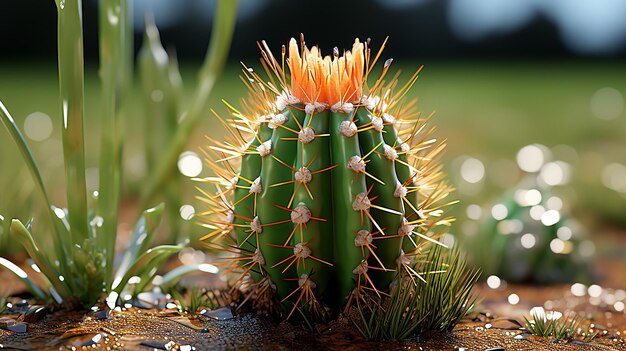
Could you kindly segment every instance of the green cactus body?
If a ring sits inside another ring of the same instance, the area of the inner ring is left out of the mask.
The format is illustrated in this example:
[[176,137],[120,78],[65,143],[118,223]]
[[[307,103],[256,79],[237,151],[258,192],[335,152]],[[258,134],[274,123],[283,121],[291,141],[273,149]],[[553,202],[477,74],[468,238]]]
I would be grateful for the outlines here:
[[[270,84],[251,84],[264,81],[250,69],[244,70],[251,92],[246,114],[233,109],[231,125],[250,134],[238,142],[216,143],[212,150],[223,150],[225,145],[234,145],[229,153],[242,156],[230,158],[228,168],[217,162],[209,164],[218,174],[224,168],[233,169],[233,174],[215,180],[219,185],[235,184],[232,203],[210,200],[212,218],[206,219],[216,230],[206,237],[225,246],[235,237],[239,253],[234,259],[256,284],[255,297],[260,300],[265,296],[281,301],[291,315],[296,308],[322,315],[327,309],[344,306],[361,293],[384,294],[398,274],[399,267],[407,263],[408,255],[420,248],[403,242],[419,242],[418,237],[406,240],[415,234],[418,207],[426,216],[430,213],[426,206],[432,206],[447,195],[447,191],[436,193],[428,202],[418,203],[418,189],[414,185],[416,154],[420,153],[425,160],[435,158],[422,143],[407,144],[401,140],[415,140],[415,129],[397,130],[395,121],[380,123],[382,114],[409,113],[403,109],[384,110],[391,102],[363,94],[363,73],[370,51],[357,41],[352,50],[339,57],[322,59],[317,48],[308,49],[303,45],[303,58],[293,39],[289,48],[290,87],[281,63],[276,62],[269,51],[264,52],[267,66],[275,73],[281,89]],[[422,226],[445,224],[446,218],[424,221]],[[221,190],[210,199],[225,198],[231,195],[230,190]],[[443,184],[430,184],[426,188],[449,189]],[[390,90],[394,85],[378,88]],[[437,176],[428,179],[442,179]]]

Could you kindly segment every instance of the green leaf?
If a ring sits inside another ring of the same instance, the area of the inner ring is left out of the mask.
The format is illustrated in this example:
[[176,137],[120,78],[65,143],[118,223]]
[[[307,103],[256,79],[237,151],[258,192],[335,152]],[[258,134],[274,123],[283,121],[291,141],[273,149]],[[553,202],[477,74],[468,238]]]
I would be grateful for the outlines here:
[[183,150],[194,127],[207,110],[208,99],[213,89],[215,83],[224,66],[232,40],[236,19],[236,13],[238,4],[238,0],[219,0],[217,5],[208,52],[200,72],[199,85],[191,106],[185,118],[180,122],[173,138],[168,144],[166,153],[162,157],[156,169],[151,175],[147,182],[145,190],[142,195],[142,204],[150,203],[156,195],[165,185],[175,172],[179,155]]
[[63,0],[58,7],[58,56],[59,84],[61,107],[63,148],[67,187],[67,201],[68,205],[71,241],[74,244],[81,244],[87,236],[88,231],[87,218],[87,205],[83,126],[84,104],[84,72],[81,0]]
[[166,290],[171,287],[175,285],[180,279],[180,278],[189,273],[196,271],[216,274],[220,270],[215,266],[211,264],[203,263],[202,264],[184,265],[176,268],[163,275],[160,285],[162,290]]
[[7,269],[25,284],[30,292],[37,298],[43,300],[47,300],[48,298],[44,291],[40,288],[29,278],[27,273],[19,267],[10,261],[0,256],[0,265]]
[[31,151],[26,142],[22,134],[11,115],[2,102],[0,100],[0,120],[11,137],[21,154],[25,162],[38,191],[46,203],[50,217],[54,225],[54,229],[53,234],[55,235],[54,242],[56,253],[60,261],[64,261],[62,257],[68,257],[63,247],[63,243],[62,228],[56,223],[58,218],[54,213],[53,207],[50,202],[48,194],[44,185],[42,177]]
[[135,262],[140,253],[143,252],[150,241],[161,220],[164,205],[161,204],[153,208],[144,211],[142,215],[136,224],[133,233],[130,243],[125,252],[120,265],[117,270],[111,287],[115,290],[119,285],[123,283],[123,278]]
[[99,179],[98,212],[103,219],[102,226],[96,239],[98,246],[105,249],[106,265],[105,280],[110,287],[113,272],[113,265],[115,254],[115,242],[117,234],[117,219],[120,197],[123,130],[123,108],[125,104],[125,96],[129,95],[130,87],[127,82],[132,75],[133,43],[131,6],[127,0],[101,0],[99,10],[100,77],[102,82],[101,151],[99,169],[100,175]]
[[[138,55],[138,65],[142,91],[143,121],[145,136],[145,151],[147,163],[148,174],[152,173],[175,134],[178,126],[178,120],[182,98],[182,79],[180,75],[175,57],[169,57],[161,43],[159,33],[152,17],[147,15],[144,39]],[[181,227],[179,209],[182,204],[180,198],[182,179],[181,174],[174,174],[161,192],[165,197],[167,205],[167,216],[170,227],[168,243],[175,243]],[[160,99],[153,98],[157,93],[161,95]]]
[[[61,274],[57,270],[50,262],[48,258],[42,253],[35,243],[31,234],[21,221],[14,219],[11,224],[10,230],[12,234],[16,239],[24,248],[35,263],[46,277],[50,283],[61,296],[61,297],[66,298],[70,296],[71,294],[68,288],[60,279]],[[68,277],[66,278],[70,279],[73,277]]]
[[145,273],[149,272],[153,269],[159,267],[161,263],[171,255],[180,251],[185,245],[162,245],[150,249],[147,251],[137,259],[115,287],[112,289],[119,294],[124,288],[126,286],[129,279],[134,276],[140,276],[142,281],[147,280],[147,277],[142,277]]

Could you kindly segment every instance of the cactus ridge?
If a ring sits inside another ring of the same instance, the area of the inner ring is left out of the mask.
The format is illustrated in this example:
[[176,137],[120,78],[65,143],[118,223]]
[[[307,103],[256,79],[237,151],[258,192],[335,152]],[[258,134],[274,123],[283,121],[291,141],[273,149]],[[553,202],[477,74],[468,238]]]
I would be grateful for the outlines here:
[[322,57],[318,47],[307,48],[302,38],[300,47],[291,39],[288,60],[284,46],[280,62],[275,58],[265,43],[261,42],[264,69],[271,79],[265,80],[252,69],[244,66],[242,80],[250,91],[242,112],[227,103],[232,117],[227,120],[215,114],[230,135],[226,141],[210,139],[210,145],[203,151],[214,176],[202,179],[214,188],[209,192],[200,187],[199,199],[209,207],[200,217],[201,224],[210,231],[202,238],[209,247],[223,251],[230,268],[239,272],[235,287],[246,291],[258,301],[280,301],[290,317],[296,309],[318,315],[346,306],[363,293],[386,295],[400,273],[408,275],[414,283],[423,279],[411,264],[422,254],[427,243],[439,243],[438,238],[453,219],[445,214],[450,189],[437,159],[446,142],[438,142],[432,137],[433,130],[415,109],[415,102],[404,102],[403,97],[417,79],[420,69],[400,89],[395,78],[386,83],[384,79],[392,60],[386,62],[380,76],[370,88],[366,79],[382,53],[382,47],[373,59],[367,44],[356,40],[353,48],[340,57],[336,48],[333,57]]

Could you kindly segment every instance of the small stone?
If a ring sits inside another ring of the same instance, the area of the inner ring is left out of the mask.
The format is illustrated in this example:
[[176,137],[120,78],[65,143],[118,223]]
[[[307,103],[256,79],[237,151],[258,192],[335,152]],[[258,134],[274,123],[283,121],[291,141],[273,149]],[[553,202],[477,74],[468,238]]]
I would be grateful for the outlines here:
[[164,309],[168,301],[168,296],[161,292],[155,291],[148,292],[142,292],[137,295],[137,300],[131,304],[136,307],[147,309],[157,308],[158,309]]
[[164,350],[169,350],[174,343],[173,341],[159,340],[143,340],[145,341],[141,341],[139,345],[144,346],[155,349]]
[[100,343],[103,338],[103,334],[99,333],[87,333],[89,334],[80,335],[69,339],[65,342],[68,346],[79,347],[96,345]]
[[35,323],[41,320],[48,314],[49,310],[47,307],[39,305],[31,305],[18,319],[18,320],[29,323]]
[[208,333],[209,331],[208,329],[203,326],[205,325],[198,325],[193,323],[190,319],[186,317],[181,316],[179,317],[164,317],[169,320],[177,323],[181,325],[189,328],[197,332],[204,333]]
[[0,328],[17,333],[23,333],[27,332],[27,324],[23,322],[19,322],[9,318],[0,318]]
[[110,319],[110,310],[107,305],[104,309],[100,309],[96,310],[91,313],[91,316],[97,320],[105,320]]
[[234,317],[232,313],[232,309],[229,307],[222,307],[224,308],[220,308],[213,310],[205,310],[201,312],[201,314],[207,317],[212,318],[218,320],[224,320],[233,319]]

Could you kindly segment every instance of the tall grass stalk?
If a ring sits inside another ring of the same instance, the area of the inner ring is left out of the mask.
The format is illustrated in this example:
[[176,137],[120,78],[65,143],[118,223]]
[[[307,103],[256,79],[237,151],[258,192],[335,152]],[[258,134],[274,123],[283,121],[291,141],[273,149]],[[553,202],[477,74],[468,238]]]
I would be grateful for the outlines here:
[[236,21],[236,15],[238,0],[219,0],[217,3],[209,47],[199,75],[199,84],[189,109],[181,117],[175,134],[169,143],[165,154],[161,158],[155,170],[150,176],[142,196],[141,204],[145,206],[151,202],[157,194],[165,185],[175,172],[179,155],[183,150],[193,129],[204,114],[208,109],[208,100],[216,81],[224,67],[232,38]]
[[100,68],[99,72],[102,83],[101,148],[99,171],[98,211],[103,220],[98,242],[99,246],[105,248],[105,252],[107,264],[105,277],[107,284],[111,283],[112,270],[115,252],[115,245],[117,230],[117,219],[119,207],[121,182],[121,170],[123,131],[123,109],[126,103],[125,98],[130,94],[130,79],[132,75],[133,35],[131,7],[128,0],[101,0],[99,12],[100,48]]
[[[54,229],[53,254],[32,237],[32,220],[25,225],[18,219],[11,220],[10,233],[12,238],[23,246],[48,282],[45,292],[21,269],[5,259],[0,260],[0,264],[26,283],[37,297],[45,295],[72,308],[89,307],[107,292],[117,297],[139,292],[148,287],[157,270],[168,257],[182,249],[184,244],[147,247],[160,221],[164,206],[158,206],[143,212],[135,227],[131,242],[117,271],[113,274],[117,220],[120,198],[122,142],[123,138],[122,118],[124,114],[125,98],[129,96],[132,56],[132,27],[129,0],[100,0],[100,36],[101,66],[100,73],[103,85],[102,138],[99,197],[94,210],[88,210],[85,175],[84,116],[84,66],[83,61],[82,0],[57,0],[58,20],[58,60],[63,150],[67,188],[67,209],[54,207],[51,203],[35,160],[22,134],[6,107],[0,101],[0,119],[25,160],[36,185],[48,208]],[[211,42],[211,50],[224,50],[209,60],[213,68],[207,78],[214,79],[223,64],[218,58],[225,58],[228,47]],[[234,10],[229,19],[217,18],[217,22],[234,24]],[[129,287],[129,278],[138,276],[140,283]],[[220,7],[231,8],[230,2],[222,1]],[[223,29],[213,34],[223,40]],[[230,43],[231,27],[226,39]]]
[[[182,81],[175,58],[170,56],[161,45],[159,33],[152,17],[147,16],[143,44],[138,56],[138,67],[142,90],[143,119],[145,131],[145,150],[148,173],[156,168],[159,159],[166,151],[166,147],[173,139],[177,130],[182,98]],[[182,176],[175,172],[169,179],[163,192],[167,205],[167,217],[170,227],[170,233],[169,242],[175,242],[181,223],[179,219],[179,208],[181,204]]]
[[83,50],[82,11],[82,0],[57,0],[58,18],[58,61],[59,83],[62,123],[62,133],[63,149],[67,187],[67,198],[68,218],[70,230],[70,239],[74,244],[81,245],[87,237],[88,230],[87,219],[87,204],[83,126],[84,106],[84,73]]

